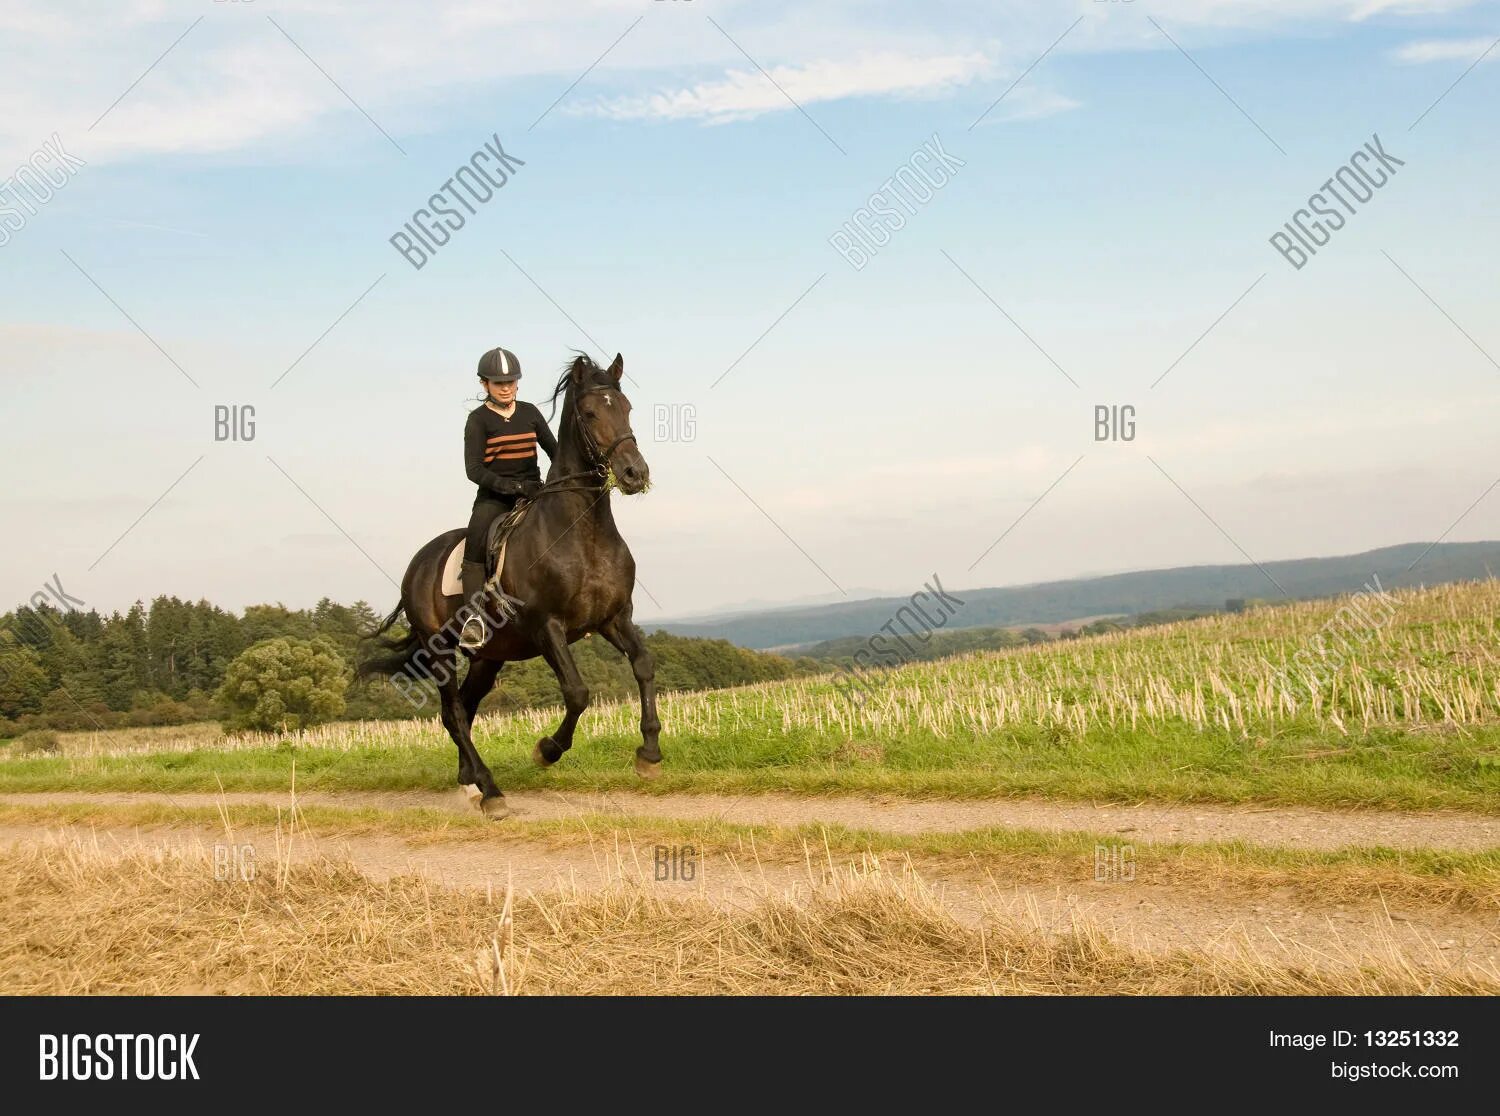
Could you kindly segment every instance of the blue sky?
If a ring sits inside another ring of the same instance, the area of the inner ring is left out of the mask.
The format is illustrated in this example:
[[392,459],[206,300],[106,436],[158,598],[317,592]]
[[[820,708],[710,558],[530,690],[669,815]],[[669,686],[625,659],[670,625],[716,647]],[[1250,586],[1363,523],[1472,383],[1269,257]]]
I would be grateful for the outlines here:
[[[7,395],[0,597],[18,602],[56,572],[73,595],[110,610],[163,592],[243,604],[365,598],[384,606],[416,546],[464,519],[471,498],[458,447],[478,353],[501,342],[524,361],[523,397],[539,398],[572,347],[624,356],[654,489],[615,507],[639,563],[638,617],[682,615],[736,603],[911,591],[935,571],[956,588],[1134,568],[1339,553],[1416,539],[1500,538],[1500,470],[1491,427],[1500,393],[1493,112],[1500,78],[1500,4],[1435,2],[808,4],[649,0],[554,5],[259,3],[9,4],[0,19],[0,167],[18,167],[55,134],[85,165],[0,248],[6,295],[0,329]],[[386,241],[457,167],[494,135],[525,165],[431,262],[416,272]],[[1375,132],[1404,165],[1303,270],[1290,268],[1266,240]],[[933,136],[965,165],[857,272],[827,239]],[[1139,435],[1127,445],[1093,442],[1094,406],[1134,404]],[[214,405],[257,406],[255,442],[213,444]],[[656,440],[655,407],[695,408],[693,440]],[[328,330],[276,389],[269,385]]]

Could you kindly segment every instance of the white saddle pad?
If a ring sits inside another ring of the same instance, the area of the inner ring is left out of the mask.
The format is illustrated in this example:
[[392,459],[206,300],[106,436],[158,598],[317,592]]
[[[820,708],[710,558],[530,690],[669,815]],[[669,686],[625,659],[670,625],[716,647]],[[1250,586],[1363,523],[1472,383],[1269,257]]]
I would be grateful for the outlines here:
[[[462,596],[462,571],[465,543],[461,540],[450,553],[445,564],[442,581],[442,592],[448,596]],[[503,572],[508,544],[508,537],[500,546],[496,560],[496,570],[490,580],[491,584],[498,586]],[[523,504],[520,511],[516,516],[517,525],[524,517],[529,505]]]
[[442,583],[442,592],[448,596],[462,596],[462,586],[461,575],[465,543],[461,540],[449,555],[444,568]]

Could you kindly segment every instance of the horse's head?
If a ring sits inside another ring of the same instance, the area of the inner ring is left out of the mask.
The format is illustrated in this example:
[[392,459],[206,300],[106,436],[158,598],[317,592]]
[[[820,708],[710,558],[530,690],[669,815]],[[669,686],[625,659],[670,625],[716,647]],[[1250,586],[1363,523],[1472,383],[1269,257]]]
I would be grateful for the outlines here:
[[569,368],[567,383],[573,402],[574,418],[592,464],[605,466],[611,470],[621,491],[628,495],[643,492],[649,481],[649,470],[630,425],[631,403],[619,386],[624,373],[623,358],[618,353],[608,369],[602,369],[586,356],[580,355]]

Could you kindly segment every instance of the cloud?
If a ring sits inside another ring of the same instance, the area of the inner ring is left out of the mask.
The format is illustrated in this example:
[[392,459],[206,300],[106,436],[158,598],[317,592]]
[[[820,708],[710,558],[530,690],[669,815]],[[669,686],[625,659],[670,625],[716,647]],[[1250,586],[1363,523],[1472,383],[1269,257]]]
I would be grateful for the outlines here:
[[984,124],[1008,121],[1025,121],[1045,118],[1080,107],[1082,102],[1050,89],[1022,84],[1016,87],[990,112],[984,117]]
[[1488,38],[1472,38],[1468,39],[1431,40],[1411,42],[1393,52],[1393,57],[1402,63],[1413,64],[1458,60],[1467,63],[1484,56],[1487,61],[1500,57],[1500,52],[1493,52],[1497,40]]
[[747,119],[767,113],[793,110],[793,103],[803,105],[862,96],[913,97],[939,95],[989,74],[992,63],[981,53],[953,54],[919,57],[890,52],[868,53],[849,60],[822,60],[799,65],[772,66],[769,79],[757,69],[732,69],[724,77],[671,91],[597,100],[571,110],[576,115],[592,115],[618,120],[651,119],[676,120],[693,119],[716,123]]
[[1469,7],[1475,0],[1355,0],[1348,18],[1354,21],[1361,21],[1378,15],[1413,16],[1440,14]]
[[1397,18],[1440,14],[1473,6],[1477,0],[1158,0],[1152,7],[1152,14],[1174,24],[1206,27],[1275,29],[1293,27],[1299,23],[1314,21],[1362,22],[1385,16]]
[[[534,117],[573,81],[582,81],[557,113],[620,119],[683,119],[720,123],[791,110],[784,96],[733,45],[739,42],[802,105],[856,97],[939,97],[1016,77],[1056,40],[1068,17],[1050,0],[991,0],[993,11],[981,13],[955,5],[910,6],[808,5],[781,0],[725,6],[730,42],[684,5],[645,4],[637,0],[573,0],[565,7],[484,0],[440,0],[424,5],[368,0],[356,6],[329,0],[279,0],[273,14],[258,4],[206,4],[204,0],[86,0],[62,6],[43,0],[6,0],[0,7],[0,34],[12,48],[0,75],[0,175],[24,160],[54,131],[90,163],[166,155],[254,154],[296,160],[318,153],[323,135],[383,146],[339,88],[395,136],[415,135],[501,90]],[[1248,34],[1304,34],[1309,27],[1376,18],[1394,20],[1471,6],[1474,0],[1153,0],[1153,13],[1185,43],[1234,41]],[[1173,49],[1130,5],[1073,4],[1086,18],[1052,55]],[[992,115],[999,119],[1034,119],[1075,107],[1071,99],[1037,84],[1046,74],[1031,74]],[[1411,51],[1448,49],[1417,42]]]
[[[0,71],[0,178],[57,131],[73,152],[92,163],[166,154],[217,155],[269,149],[329,127],[378,145],[385,142],[361,121],[341,90],[395,135],[429,130],[439,107],[452,104],[498,82],[545,78],[562,88],[631,24],[633,7],[620,0],[575,0],[566,13],[518,4],[443,3],[415,6],[384,0],[344,7],[321,0],[285,0],[270,14],[260,5],[205,4],[193,0],[144,0],[64,8],[39,0],[8,0],[0,9],[0,33],[13,49]],[[626,68],[660,71],[676,62],[662,46],[637,31],[593,73],[592,81]],[[540,112],[550,93],[545,87],[536,95]]]

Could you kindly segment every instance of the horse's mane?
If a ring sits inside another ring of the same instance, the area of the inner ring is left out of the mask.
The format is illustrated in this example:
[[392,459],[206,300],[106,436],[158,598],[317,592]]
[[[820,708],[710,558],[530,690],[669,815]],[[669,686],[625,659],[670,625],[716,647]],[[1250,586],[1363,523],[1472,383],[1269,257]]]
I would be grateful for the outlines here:
[[590,380],[597,376],[604,378],[608,377],[607,371],[599,366],[584,352],[575,350],[576,357],[565,366],[550,397],[551,410],[548,417],[549,424],[556,414],[559,401],[565,397],[574,377],[575,371],[584,371]]

